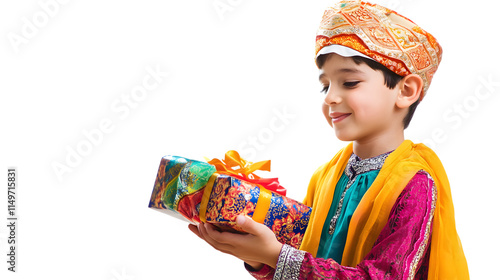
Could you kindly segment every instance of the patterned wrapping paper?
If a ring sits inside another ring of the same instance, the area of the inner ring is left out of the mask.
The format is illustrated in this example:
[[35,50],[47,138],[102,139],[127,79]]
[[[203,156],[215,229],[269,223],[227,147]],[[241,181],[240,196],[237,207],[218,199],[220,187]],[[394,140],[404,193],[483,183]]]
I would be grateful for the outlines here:
[[[224,229],[232,228],[238,230],[234,223],[236,217],[240,214],[244,214],[250,217],[254,217],[254,211],[260,202],[259,197],[261,190],[259,186],[240,179],[225,175],[221,175],[215,180],[207,206],[206,215],[206,221]],[[265,216],[264,224],[270,228],[275,234],[279,241],[297,248],[299,247],[308,224],[311,212],[311,208],[294,200],[272,192],[269,208]]]
[[[261,186],[233,176],[215,173],[217,169],[212,165],[207,163],[174,156],[165,156],[161,160],[152,194],[149,203],[149,207],[170,215],[195,224],[205,221],[227,231],[240,231],[235,224],[236,217],[240,214],[244,214],[255,219],[254,214],[256,207],[264,208],[265,219],[261,222],[273,230],[279,241],[297,248],[299,247],[308,224],[311,211],[311,208],[287,197],[267,190],[261,191]],[[214,175],[211,183],[207,185],[212,175]],[[265,198],[265,193],[269,194],[267,202]],[[200,219],[200,208],[202,208],[202,214]],[[205,194],[205,202],[202,201]],[[265,205],[269,205],[268,210]]]
[[197,209],[191,208],[199,206],[203,192],[202,190],[209,180],[210,176],[216,171],[215,167],[207,163],[203,162],[190,160],[182,157],[172,156],[166,156],[161,159],[149,205],[149,207],[178,218],[192,222],[200,222]]

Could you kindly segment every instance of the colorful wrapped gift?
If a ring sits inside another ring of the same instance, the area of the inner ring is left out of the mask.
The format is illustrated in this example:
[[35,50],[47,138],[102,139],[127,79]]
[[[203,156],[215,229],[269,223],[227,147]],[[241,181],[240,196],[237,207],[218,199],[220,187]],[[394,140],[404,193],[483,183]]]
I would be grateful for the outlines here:
[[297,248],[299,247],[308,224],[311,208],[285,196],[286,190],[281,186],[276,178],[261,178],[252,172],[259,170],[270,170],[270,162],[266,161],[253,164],[245,161],[234,151],[230,151],[226,155],[225,161],[214,159],[207,163],[175,156],[166,156],[162,158],[151,197],[149,207],[196,224],[202,222],[210,223],[226,231],[242,231],[235,225],[235,220],[238,215],[244,214],[267,226],[273,231],[280,242],[288,244]]

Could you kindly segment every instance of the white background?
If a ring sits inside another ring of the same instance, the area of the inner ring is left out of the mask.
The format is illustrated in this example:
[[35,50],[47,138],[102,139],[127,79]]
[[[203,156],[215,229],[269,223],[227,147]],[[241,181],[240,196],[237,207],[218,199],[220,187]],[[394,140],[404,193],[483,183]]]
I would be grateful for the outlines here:
[[[0,119],[1,125],[0,164],[1,174],[0,209],[2,220],[0,228],[0,260],[7,259],[7,168],[14,165],[18,170],[17,209],[18,227],[17,273],[8,272],[6,260],[0,266],[0,279],[250,279],[241,262],[214,250],[191,233],[186,224],[147,207],[159,162],[163,155],[171,154],[196,159],[220,157],[229,149],[238,149],[252,161],[272,159],[272,175],[279,176],[290,197],[302,201],[311,173],[347,143],[339,142],[319,111],[322,97],[313,60],[315,32],[325,7],[332,1],[263,1],[225,0],[191,1],[39,1],[2,1],[0,5]],[[498,110],[500,103],[500,76],[498,70],[498,15],[493,1],[473,1],[375,1],[397,10],[434,35],[444,48],[443,60],[430,89],[406,133],[414,142],[427,142],[442,159],[451,182],[457,226],[467,258],[472,279],[488,279],[496,270],[500,248],[497,229],[499,184],[495,177],[499,169]],[[160,77],[154,88],[138,95],[136,91],[149,74],[148,68],[169,73],[168,77]],[[101,122],[108,122],[108,128],[98,136]],[[94,143],[89,142],[85,133],[94,135]],[[216,4],[231,8],[217,11]],[[130,106],[121,98],[132,98]]]

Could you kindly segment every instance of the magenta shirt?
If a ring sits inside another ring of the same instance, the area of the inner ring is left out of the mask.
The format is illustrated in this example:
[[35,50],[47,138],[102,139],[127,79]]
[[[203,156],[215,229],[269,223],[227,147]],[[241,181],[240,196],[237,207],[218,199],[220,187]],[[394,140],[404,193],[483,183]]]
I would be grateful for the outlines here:
[[412,179],[398,197],[391,211],[388,221],[368,255],[355,267],[342,266],[332,259],[313,258],[310,253],[296,249],[287,245],[283,245],[276,268],[265,266],[259,271],[252,271],[250,266],[246,266],[250,274],[257,279],[427,279],[429,256],[430,238],[432,231],[432,223],[436,201],[436,190],[433,179],[425,171],[420,171]]

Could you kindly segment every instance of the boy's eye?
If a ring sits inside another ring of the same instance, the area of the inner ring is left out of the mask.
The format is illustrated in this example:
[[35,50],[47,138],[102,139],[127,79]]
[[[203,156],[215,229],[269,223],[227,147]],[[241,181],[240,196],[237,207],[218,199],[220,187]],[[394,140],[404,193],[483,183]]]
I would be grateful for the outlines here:
[[[343,85],[344,87],[349,88],[353,88],[357,86],[360,82],[361,81],[352,81],[350,82],[344,82]],[[324,85],[322,90],[319,92],[326,94],[328,92],[329,86],[330,85]]]
[[344,84],[343,84],[345,87],[352,88],[359,84],[361,82],[359,81],[353,81],[351,82],[344,82]]

